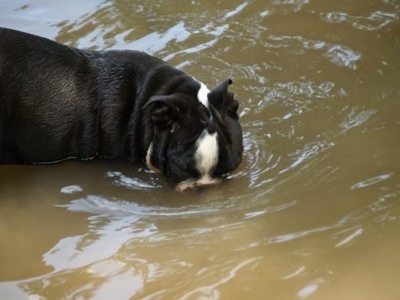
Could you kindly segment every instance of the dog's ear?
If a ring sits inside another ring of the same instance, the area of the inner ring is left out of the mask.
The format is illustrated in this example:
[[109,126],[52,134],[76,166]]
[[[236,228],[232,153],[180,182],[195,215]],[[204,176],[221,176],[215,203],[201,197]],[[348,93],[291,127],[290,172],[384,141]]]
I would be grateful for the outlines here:
[[174,132],[180,128],[180,119],[184,109],[184,100],[176,95],[170,95],[166,96],[155,96],[151,97],[149,101],[143,108],[144,109],[150,106],[151,114],[151,119],[153,123],[159,130],[163,131],[168,130],[166,131]]
[[211,104],[223,117],[228,113],[231,115],[236,115],[239,105],[238,101],[234,99],[234,94],[228,91],[228,86],[233,83],[231,79],[227,79],[220,83],[213,89],[212,89],[208,95],[208,99]]

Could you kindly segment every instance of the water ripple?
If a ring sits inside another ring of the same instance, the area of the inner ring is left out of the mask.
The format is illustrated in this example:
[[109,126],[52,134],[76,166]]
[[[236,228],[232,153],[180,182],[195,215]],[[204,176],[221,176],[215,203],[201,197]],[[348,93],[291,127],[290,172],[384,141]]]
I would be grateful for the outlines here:
[[318,40],[309,39],[301,36],[277,36],[271,35],[268,39],[268,41],[263,45],[267,48],[278,48],[286,48],[290,51],[295,52],[295,54],[302,54],[306,50],[313,50],[324,51],[323,56],[327,58],[332,63],[339,66],[343,66],[352,69],[357,69],[357,65],[356,62],[360,60],[363,55],[359,52],[354,50],[346,46],[339,44],[329,43],[324,41]]
[[[219,266],[218,273],[224,274],[209,284],[203,284],[193,289],[178,299],[184,300],[187,299],[219,299],[220,295],[218,292],[218,288],[222,285],[233,279],[241,269],[245,268],[249,265],[254,267],[261,260],[261,257],[251,258],[238,263],[239,264],[232,263],[227,267],[220,268],[223,266]],[[200,276],[199,280],[206,281],[204,282],[210,281],[209,276],[210,269],[208,266],[206,270],[200,270],[195,276],[192,280]]]
[[367,16],[356,16],[350,15],[344,12],[330,12],[321,14],[324,20],[331,23],[348,23],[353,27],[357,29],[369,31],[376,31],[381,29],[385,26],[395,21],[400,17],[395,13],[387,12],[379,10],[373,12]]
[[361,126],[363,124],[372,116],[377,113],[377,109],[364,109],[360,111],[358,107],[353,107],[349,113],[347,115],[343,121],[343,122],[338,125],[342,129],[342,133],[346,132],[355,127]]
[[298,11],[302,9],[304,5],[308,4],[309,2],[309,0],[274,0],[273,3],[275,5],[285,5],[292,6],[294,9],[294,11]]
[[354,189],[358,189],[370,186],[380,182],[386,180],[391,177],[392,173],[388,174],[384,174],[366,179],[355,184],[351,187],[352,191]]
[[353,50],[348,47],[346,47],[342,45],[331,45],[333,46],[328,46],[327,52],[323,55],[326,57],[334,64],[338,65],[339,66],[343,66],[354,70],[358,68],[357,67],[356,61],[358,61],[361,57],[361,53]]
[[250,3],[247,2],[245,2],[241,4],[234,9],[230,11],[227,13],[226,14],[223,18],[224,20],[229,18],[233,16],[238,14],[239,13]]
[[[338,242],[335,246],[335,248],[338,248],[343,246],[349,243],[355,239],[358,236],[364,233],[364,229],[360,227],[358,225],[356,229],[352,228],[351,230],[352,232],[344,238]],[[343,233],[343,231],[341,232],[334,234],[337,235]],[[348,229],[344,231],[346,232],[346,235],[348,231],[351,231]]]
[[280,174],[281,174],[288,171],[289,170],[294,168],[319,154],[328,149],[332,148],[335,144],[333,142],[329,142],[317,141],[309,144],[307,144],[301,149],[299,149],[289,155],[289,157],[291,157],[293,161],[290,165],[289,167],[281,169]]
[[[254,109],[254,113],[261,113],[265,110],[267,105],[278,104],[288,107],[293,107],[290,116],[301,114],[312,109],[315,104],[315,99],[329,99],[335,97],[335,93],[333,93],[335,85],[333,82],[328,81],[319,83],[303,78],[299,78],[298,80],[286,82],[278,82],[268,88],[263,98],[259,101]],[[277,120],[279,123],[281,119],[286,119],[289,117],[287,113],[282,117],[278,117],[270,118],[273,122]]]
[[121,186],[129,189],[138,190],[144,190],[156,188],[160,188],[160,185],[159,185],[154,182],[152,182],[144,181],[138,178],[129,177],[124,175],[120,172],[116,172],[110,171],[106,173],[106,177],[111,178],[113,178],[113,184],[117,186]]

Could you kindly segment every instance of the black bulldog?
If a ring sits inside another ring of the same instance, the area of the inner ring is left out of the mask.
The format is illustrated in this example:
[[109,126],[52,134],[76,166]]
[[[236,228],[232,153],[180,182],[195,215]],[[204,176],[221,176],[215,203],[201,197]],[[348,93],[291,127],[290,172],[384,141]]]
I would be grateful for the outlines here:
[[138,51],[90,51],[71,48],[41,37],[9,29],[0,28],[0,163],[51,163],[69,159],[86,160],[96,157],[109,158],[127,157],[131,162],[145,160],[149,168],[159,171],[167,178],[178,183],[178,190],[214,183],[223,175],[237,168],[242,159],[242,132],[237,112],[239,105],[233,94],[226,89],[233,82],[228,78],[210,91],[205,85],[183,72],[154,57]]

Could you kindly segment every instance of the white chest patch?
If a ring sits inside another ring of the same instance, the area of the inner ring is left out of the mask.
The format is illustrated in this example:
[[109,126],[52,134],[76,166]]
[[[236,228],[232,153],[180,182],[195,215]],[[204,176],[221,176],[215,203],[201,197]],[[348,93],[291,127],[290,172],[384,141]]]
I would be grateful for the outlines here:
[[200,136],[197,141],[197,149],[195,155],[196,165],[198,170],[201,175],[200,178],[210,177],[212,171],[218,162],[218,150],[217,133],[215,132],[211,134],[205,129]]
[[208,94],[210,91],[204,83],[200,82],[199,82],[201,86],[199,90],[197,95],[198,99],[202,104],[208,108],[209,108]]

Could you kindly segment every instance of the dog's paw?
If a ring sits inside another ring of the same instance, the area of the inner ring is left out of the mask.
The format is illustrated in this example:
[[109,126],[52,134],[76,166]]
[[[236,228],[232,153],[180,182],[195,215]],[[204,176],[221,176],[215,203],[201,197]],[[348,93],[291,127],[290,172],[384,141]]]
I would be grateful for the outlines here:
[[217,178],[211,178],[207,176],[203,177],[198,180],[188,180],[180,182],[176,187],[175,190],[179,192],[190,192],[197,191],[198,188],[206,187],[211,186],[217,185],[221,180]]

